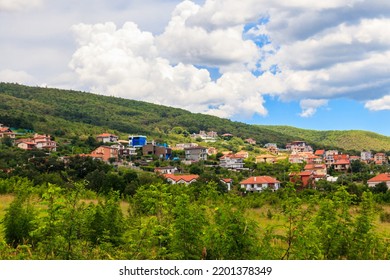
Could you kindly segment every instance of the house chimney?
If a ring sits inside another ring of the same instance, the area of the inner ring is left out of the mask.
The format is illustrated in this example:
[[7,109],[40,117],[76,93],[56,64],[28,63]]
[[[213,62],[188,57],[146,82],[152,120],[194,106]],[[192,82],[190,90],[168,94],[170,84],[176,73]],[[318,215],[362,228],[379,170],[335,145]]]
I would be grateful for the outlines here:
[[256,175],[254,178],[254,181],[256,181]]

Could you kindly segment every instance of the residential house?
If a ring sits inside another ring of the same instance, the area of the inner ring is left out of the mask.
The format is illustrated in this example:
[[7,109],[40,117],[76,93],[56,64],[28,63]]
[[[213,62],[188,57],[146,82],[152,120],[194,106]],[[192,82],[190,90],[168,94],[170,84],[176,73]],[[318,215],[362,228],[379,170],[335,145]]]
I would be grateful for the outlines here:
[[249,157],[249,153],[245,151],[240,151],[235,154],[235,155],[243,157],[245,159],[247,159]]
[[361,161],[368,163],[373,160],[373,156],[371,151],[362,151],[361,154]]
[[177,150],[184,150],[186,148],[198,147],[199,145],[196,143],[178,143],[180,144],[176,144],[176,146],[172,149]]
[[8,127],[2,125],[4,124],[0,124],[0,138],[3,138],[8,137],[12,139],[15,139],[15,135],[17,135]]
[[351,162],[354,161],[361,161],[361,157],[359,156],[350,156],[349,159]]
[[129,157],[137,155],[136,148],[127,146],[128,143],[129,142],[120,140],[116,143],[118,144],[111,145],[112,148],[114,148],[118,149],[118,153],[119,157],[123,158],[124,157]]
[[228,191],[230,191],[232,189],[233,179],[229,178],[224,178],[220,180],[222,183],[226,185]]
[[109,146],[101,146],[99,147],[93,151],[92,150],[91,154],[87,156],[89,156],[100,159],[107,162],[112,161],[113,161],[117,162],[119,158],[119,153],[118,148]]
[[251,145],[256,145],[256,140],[255,140],[251,138],[248,138],[244,140],[245,142]]
[[374,187],[378,184],[384,182],[387,186],[389,190],[390,188],[390,173],[382,173],[368,180],[367,183],[369,187]]
[[196,182],[199,177],[199,175],[195,175],[191,174],[187,175],[179,174],[163,174],[163,176],[169,183],[174,184],[185,184],[187,185]]
[[174,174],[178,172],[178,168],[176,167],[171,166],[168,166],[164,167],[156,167],[154,170],[155,173],[164,174]]
[[131,135],[128,137],[129,141],[129,146],[136,148],[141,148],[145,145],[147,144],[147,137],[142,135]]
[[375,164],[380,165],[386,164],[388,162],[387,157],[385,153],[376,153],[374,156],[374,160]]
[[118,140],[118,136],[117,136],[113,134],[108,133],[105,133],[101,134],[96,137],[98,142],[107,143],[113,142],[117,142]]
[[293,172],[289,174],[290,180],[290,182],[294,183],[301,182],[302,186],[302,188],[305,188],[314,185],[315,178],[315,174],[314,171],[310,170],[306,170],[308,171],[294,172]]
[[269,154],[262,154],[264,155],[260,155],[256,156],[255,162],[258,163],[267,163],[274,164],[276,162],[277,158],[276,156]]
[[277,148],[277,144],[273,143],[268,143],[263,146],[267,149],[268,152],[272,154],[276,154],[277,155],[279,151],[278,146]]
[[305,162],[310,164],[317,163],[321,163],[322,161],[322,159],[320,157],[316,156],[311,152],[299,152],[297,153],[292,153],[289,157],[289,162],[292,163],[301,163]]
[[337,150],[329,150],[325,152],[325,163],[327,166],[331,166],[335,161],[335,156],[339,155]]
[[317,177],[325,177],[327,174],[327,168],[325,164],[307,164],[304,168],[305,171],[313,171],[316,178]]
[[219,166],[230,169],[242,169],[244,166],[244,158],[242,155],[234,154],[228,154],[228,155],[221,156],[219,160],[220,162]]
[[145,145],[142,147],[142,151],[144,156],[151,155],[157,156],[158,158],[167,160],[168,159],[172,156],[172,149],[166,146],[168,145],[164,144],[159,144],[152,142],[154,143],[149,143]]
[[195,133],[190,136],[193,138],[200,138],[204,141],[207,142],[215,142],[217,140],[218,134],[217,132],[213,131],[208,132],[200,130],[199,134],[195,134]]
[[246,179],[240,182],[240,186],[248,192],[260,192],[266,189],[269,189],[274,191],[280,188],[280,182],[276,179],[272,177],[268,176],[255,176]]
[[314,154],[316,156],[322,159],[326,158],[325,157],[325,150],[316,150]]
[[20,142],[17,143],[17,147],[24,150],[31,150],[36,148],[35,143],[30,141],[26,141],[28,140]]
[[334,163],[332,165],[335,171],[340,172],[347,172],[349,170],[350,166],[350,160],[348,159],[336,159]]
[[308,152],[312,153],[313,152],[313,148],[304,141],[295,141],[291,143],[289,143],[286,145],[286,149],[291,151],[292,154],[295,154],[304,152]]
[[206,147],[199,146],[197,147],[186,148],[184,149],[185,153],[185,160],[190,161],[196,162],[202,160],[207,160],[207,156],[208,156]]
[[26,150],[36,149],[45,150],[49,152],[55,152],[57,147],[57,143],[54,141],[52,141],[50,135],[41,135],[36,133],[32,138],[28,138],[20,139],[16,140],[16,146],[20,148]]

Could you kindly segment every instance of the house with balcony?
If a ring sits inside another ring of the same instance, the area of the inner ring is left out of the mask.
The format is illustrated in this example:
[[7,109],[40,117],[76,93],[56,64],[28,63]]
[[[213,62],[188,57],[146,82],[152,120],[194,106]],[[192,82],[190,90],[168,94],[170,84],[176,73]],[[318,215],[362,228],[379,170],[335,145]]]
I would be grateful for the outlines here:
[[244,156],[235,154],[229,154],[221,157],[219,160],[220,161],[219,166],[224,168],[231,169],[243,169],[244,165]]
[[382,165],[387,163],[388,161],[388,159],[385,153],[376,153],[374,156],[374,161],[376,165]]
[[332,165],[335,171],[340,172],[347,172],[349,170],[350,166],[350,160],[348,159],[336,159],[334,163]]
[[198,146],[197,147],[193,147],[187,148],[184,149],[185,153],[185,160],[188,161],[197,162],[203,160],[207,160],[208,153],[207,152],[208,149],[206,147]]

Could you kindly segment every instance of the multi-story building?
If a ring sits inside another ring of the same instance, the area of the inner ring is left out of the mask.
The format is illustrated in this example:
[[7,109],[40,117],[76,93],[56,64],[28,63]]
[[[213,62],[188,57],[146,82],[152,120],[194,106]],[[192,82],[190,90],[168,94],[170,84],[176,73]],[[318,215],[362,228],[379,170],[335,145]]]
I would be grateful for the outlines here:
[[205,147],[199,146],[197,147],[185,148],[185,159],[188,161],[192,161],[196,162],[202,160],[207,160],[208,153],[207,152],[207,148]]
[[36,149],[45,150],[49,152],[55,152],[57,147],[57,143],[54,141],[52,141],[50,135],[44,134],[46,135],[40,135],[36,133],[32,138],[28,138],[20,139],[16,140],[16,146],[20,148],[26,150]]
[[240,155],[234,154],[228,154],[230,155],[225,155],[220,158],[220,163],[219,165],[224,168],[233,169],[242,169],[244,166],[244,157]]

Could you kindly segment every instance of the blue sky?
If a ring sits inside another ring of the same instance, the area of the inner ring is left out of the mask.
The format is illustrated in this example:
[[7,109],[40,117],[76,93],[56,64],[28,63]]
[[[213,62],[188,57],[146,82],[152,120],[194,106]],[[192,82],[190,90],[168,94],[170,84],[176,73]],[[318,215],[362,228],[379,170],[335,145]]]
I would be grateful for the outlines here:
[[0,48],[0,81],[88,91],[100,94],[147,101],[255,124],[287,125],[316,130],[367,130],[390,136],[390,128],[385,122],[390,119],[390,31],[390,3],[379,0],[286,1],[278,0],[200,0],[194,1],[184,0],[116,0],[53,1],[43,0],[0,0],[0,34],[2,41]]

